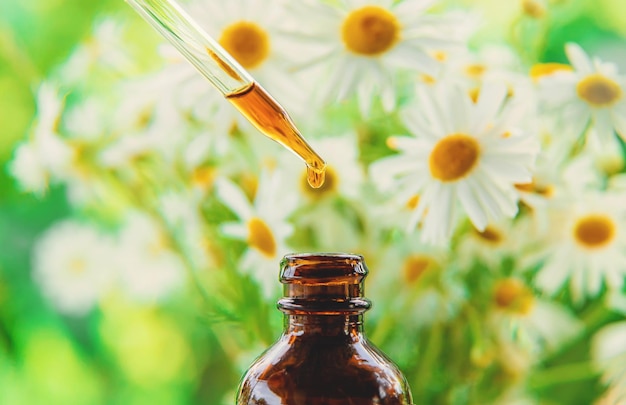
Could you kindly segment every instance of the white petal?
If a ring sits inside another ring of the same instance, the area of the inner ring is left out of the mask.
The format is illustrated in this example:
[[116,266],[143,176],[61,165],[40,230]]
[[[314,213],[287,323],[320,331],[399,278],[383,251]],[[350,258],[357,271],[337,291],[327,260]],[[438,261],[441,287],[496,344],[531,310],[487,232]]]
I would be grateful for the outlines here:
[[[624,270],[620,270],[617,266],[611,265],[607,267],[604,276],[605,276],[606,284],[609,289],[616,290],[620,291],[624,283],[624,276],[625,278]],[[622,254],[621,258],[622,262],[626,262],[626,257],[625,259]]]
[[231,237],[242,240],[246,240],[248,238],[249,230],[245,224],[239,223],[230,222],[222,224],[219,228],[222,234]]
[[229,180],[224,178],[222,178],[217,180],[215,185],[216,187],[217,197],[235,213],[242,220],[247,221],[253,217],[253,209],[248,199],[240,188]]
[[536,276],[534,284],[549,295],[554,295],[564,284],[568,276],[569,270],[567,266],[563,265],[563,263],[567,262],[567,251],[564,249],[559,249],[552,258],[550,258]]
[[611,119],[616,130],[619,136],[626,142],[626,102],[619,103],[619,109],[617,105],[611,112]]
[[593,120],[594,128],[600,140],[606,140],[602,143],[607,143],[606,139],[607,140],[614,136],[613,126],[611,120],[611,115],[609,110],[605,108],[596,110],[593,114]]
[[418,72],[430,75],[435,76],[440,69],[441,65],[434,58],[429,55],[420,47],[413,46],[407,43],[397,45],[397,46],[384,55],[384,61],[391,66],[398,68],[406,68]]
[[532,175],[529,170],[513,161],[509,160],[504,156],[491,156],[487,157],[484,157],[482,163],[484,167],[484,170],[488,171],[499,178],[504,180],[508,183],[522,184],[531,181]]
[[487,227],[488,219],[484,211],[476,199],[474,192],[466,181],[460,181],[457,186],[458,188],[458,195],[462,205],[476,229],[482,232]]
[[444,127],[445,123],[440,113],[438,106],[438,102],[434,96],[432,86],[421,85],[423,86],[418,86],[416,91],[419,105],[428,122],[428,125],[432,127],[432,131],[437,134],[438,137],[442,137],[448,134]]
[[395,137],[390,137],[390,141],[393,145],[393,149],[402,151],[409,154],[415,154],[415,152],[420,150],[420,148],[424,147],[426,143],[413,137],[403,136],[393,136]]
[[494,220],[496,220],[503,214],[508,217],[512,217],[516,214],[518,209],[515,198],[512,193],[507,193],[507,192],[500,183],[496,182],[489,173],[483,172],[483,176],[477,176],[473,179],[481,186],[485,193],[478,194],[478,198],[485,198],[481,200],[485,205],[493,210]]
[[487,84],[482,87],[480,93],[476,108],[472,126],[470,128],[470,134],[479,134],[486,128],[488,124],[492,123],[501,107],[505,97],[506,97],[507,91],[504,85],[497,84]]
[[602,268],[603,267],[600,262],[593,263],[591,262],[586,272],[587,284],[587,288],[589,292],[592,296],[597,296],[601,289],[603,276],[605,272]]
[[394,13],[400,21],[402,23],[408,25],[418,16],[428,9],[437,0],[419,0],[417,1],[405,1],[397,3],[393,8]]
[[400,111],[400,116],[410,133],[418,137],[427,137],[437,139],[441,138],[441,132],[436,132],[437,127],[430,124],[423,118],[425,118],[421,110],[421,106],[425,101],[418,103],[412,103]]
[[584,74],[591,74],[594,70],[590,59],[587,55],[579,45],[575,43],[567,43],[565,47],[565,51],[569,60],[576,70]]

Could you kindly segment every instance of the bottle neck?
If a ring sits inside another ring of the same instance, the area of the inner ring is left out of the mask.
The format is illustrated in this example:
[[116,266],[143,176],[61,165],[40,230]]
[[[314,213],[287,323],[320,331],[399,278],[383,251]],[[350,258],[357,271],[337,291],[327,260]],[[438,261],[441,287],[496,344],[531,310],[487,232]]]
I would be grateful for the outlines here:
[[291,337],[298,336],[348,336],[359,340],[363,330],[363,314],[372,305],[363,295],[363,283],[367,270],[361,256],[346,254],[298,254],[285,256],[281,264],[281,281],[284,285],[284,297],[278,301],[278,307],[285,315],[285,333]]
[[292,336],[349,336],[357,340],[361,338],[363,331],[363,314],[354,315],[336,314],[338,315],[292,314],[287,314],[284,318],[284,334]]

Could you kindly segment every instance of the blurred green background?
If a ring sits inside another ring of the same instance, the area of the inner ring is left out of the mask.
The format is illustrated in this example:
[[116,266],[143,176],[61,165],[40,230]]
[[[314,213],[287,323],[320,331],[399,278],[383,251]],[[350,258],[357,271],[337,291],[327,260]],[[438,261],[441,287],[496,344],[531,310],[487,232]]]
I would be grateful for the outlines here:
[[[112,299],[105,312],[91,315],[86,321],[63,318],[49,307],[30,278],[30,251],[37,236],[51,224],[70,213],[63,190],[53,188],[44,196],[38,197],[20,192],[6,170],[6,164],[11,157],[16,143],[25,136],[35,113],[34,88],[56,65],[62,63],[79,41],[88,35],[97,16],[109,13],[133,13],[121,0],[10,0],[0,2],[0,314],[0,404],[113,404],[199,403],[218,404],[224,386],[235,387],[238,379],[237,371],[221,369],[220,353],[211,353],[210,359],[203,351],[216,337],[206,328],[197,307],[173,304],[166,309],[142,309]],[[626,3],[622,0],[562,0],[567,10],[545,39],[544,53],[538,58],[545,61],[564,61],[563,43],[575,40],[592,53],[617,63],[622,71],[626,71]],[[491,25],[482,35],[495,38],[505,33],[519,6],[517,1],[488,0],[468,1],[457,2],[480,9]],[[179,353],[173,364],[162,364],[158,356],[166,350]],[[114,359],[94,354],[103,352],[99,346],[105,346]],[[212,396],[212,387],[221,387],[220,396]],[[192,360],[204,363],[191,365]],[[198,375],[190,370],[201,370]]]

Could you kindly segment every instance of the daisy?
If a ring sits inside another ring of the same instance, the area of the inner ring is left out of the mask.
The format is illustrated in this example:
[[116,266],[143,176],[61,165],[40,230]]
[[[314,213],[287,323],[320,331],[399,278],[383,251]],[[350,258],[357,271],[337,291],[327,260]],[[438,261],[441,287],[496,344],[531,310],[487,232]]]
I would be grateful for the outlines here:
[[602,380],[609,388],[611,396],[615,398],[615,404],[623,402],[617,402],[618,398],[626,404],[626,321],[611,323],[604,327],[593,336],[591,343],[591,349],[592,359],[596,367],[602,373]]
[[595,165],[599,171],[607,176],[611,176],[622,172],[625,166],[625,160],[626,158],[619,140],[617,137],[612,137],[605,140],[605,142],[601,142],[594,130],[589,130],[590,134],[586,137],[585,148],[591,156]]
[[552,351],[558,348],[560,344],[577,335],[582,329],[583,324],[564,308],[550,301],[539,298],[533,292],[523,281],[515,277],[501,278],[494,283],[492,295],[492,311],[489,316],[489,322],[497,336],[498,340],[518,342],[533,352],[544,350]]
[[555,127],[572,135],[567,139],[575,139],[589,126],[594,129],[601,142],[606,142],[616,132],[626,141],[626,77],[618,74],[617,68],[614,64],[603,62],[595,58],[591,60],[577,44],[569,43],[565,49],[572,68],[558,66],[553,69],[536,69],[535,78],[537,76],[541,91],[542,100],[548,108],[547,112],[554,111],[558,114],[558,119],[555,123]]
[[467,300],[467,290],[456,267],[451,263],[448,252],[444,249],[435,248],[422,244],[417,234],[392,242],[384,253],[370,261],[370,295],[384,298],[376,300],[388,303],[388,307],[383,309],[382,313],[392,313],[401,314],[407,327],[427,327],[440,322],[447,322],[454,318]]
[[515,51],[506,45],[486,45],[475,51],[468,49],[452,53],[441,51],[430,52],[439,62],[439,69],[435,76],[421,76],[422,82],[433,83],[440,81],[452,81],[470,92],[473,98],[477,98],[480,87],[487,83],[505,83],[507,87],[507,97],[524,96],[526,104],[534,104],[526,98],[531,96],[532,86],[530,80],[522,70],[523,65]]
[[[237,0],[224,3],[194,1],[185,6],[196,22],[228,52],[246,70],[281,103],[290,107],[290,112],[294,113],[298,106],[307,107],[306,99],[307,89],[296,83],[288,69],[287,63],[290,59],[291,39],[279,33],[286,20],[282,14],[283,10],[277,1],[257,0]],[[221,152],[228,149],[226,133],[235,125],[256,134],[256,132],[245,118],[215,89],[211,89],[205,78],[170,45],[164,45],[160,50],[167,64],[162,71],[153,76],[152,81],[155,85],[165,85],[168,90],[160,94],[167,94],[183,114],[190,114],[193,119],[216,128],[220,139],[216,140]]]
[[99,84],[100,80],[92,80],[94,71],[98,71],[99,75],[113,72],[121,74],[126,74],[136,69],[135,58],[130,54],[124,34],[124,24],[112,18],[107,18],[96,22],[91,36],[76,48],[68,59],[57,73],[63,83],[70,85],[92,82]]
[[66,314],[79,316],[85,314],[94,307],[102,296],[111,286],[115,279],[116,264],[112,240],[91,226],[71,220],[66,220],[57,223],[47,230],[37,242],[33,254],[33,278],[42,289],[44,294],[59,311]]
[[16,148],[14,157],[9,166],[9,170],[24,190],[40,194],[45,192],[50,182],[64,178],[70,172],[75,153],[73,147],[63,140],[58,132],[58,125],[64,105],[64,98],[60,96],[58,88],[52,83],[44,82],[40,86],[37,92],[37,119],[31,131],[29,140],[22,143]]
[[558,206],[570,196],[584,193],[588,190],[598,189],[602,186],[604,181],[603,177],[594,163],[592,157],[586,150],[574,157],[562,153],[562,149],[552,144],[543,149],[538,157],[531,182],[516,184],[515,188],[519,195],[520,202],[528,209],[524,211],[529,214],[532,223],[526,222],[526,231],[544,235],[550,228],[549,212],[554,206]]
[[120,269],[119,274],[122,290],[131,298],[138,301],[151,303],[164,300],[183,286],[186,280],[186,273],[185,266],[179,255],[174,250],[168,236],[159,224],[145,213],[133,212],[127,216],[120,233],[116,249]]
[[568,284],[574,302],[580,302],[586,297],[592,298],[599,295],[604,284],[609,291],[616,291],[622,288],[626,274],[626,210],[623,203],[625,195],[613,192],[606,192],[602,194],[588,192],[584,194],[575,194],[576,200],[567,204],[555,204],[550,212],[549,227],[551,231],[538,242],[544,247],[537,252],[535,259],[542,259],[535,281],[537,287],[549,294],[554,294],[560,290],[563,285]]
[[261,286],[267,297],[273,297],[279,292],[278,273],[278,265],[282,256],[287,252],[286,238],[292,234],[294,228],[288,219],[295,209],[297,200],[294,194],[284,193],[282,179],[276,171],[265,170],[259,175],[258,187],[251,202],[241,188],[226,178],[221,178],[216,181],[216,188],[217,198],[224,204],[233,211],[239,220],[221,224],[220,229],[224,236],[245,241],[248,247],[240,259],[240,267],[242,271],[250,274]]
[[505,219],[497,222],[492,222],[488,224],[482,232],[472,226],[468,227],[467,231],[459,241],[458,247],[456,249],[458,260],[462,263],[464,267],[469,269],[476,262],[485,264],[487,268],[495,273],[501,271],[504,259],[514,257],[521,251],[523,238],[517,228],[520,224],[509,219]]
[[311,1],[291,2],[290,7],[297,21],[307,21],[312,28],[303,28],[302,23],[293,28],[293,34],[303,38],[303,45],[308,47],[311,58],[301,64],[308,68],[321,66],[324,83],[319,89],[321,98],[325,101],[336,99],[343,100],[356,94],[362,114],[368,113],[374,97],[379,96],[383,106],[388,111],[392,110],[396,102],[395,88],[398,71],[408,69],[432,75],[438,68],[438,63],[428,50],[452,50],[462,47],[470,32],[465,16],[439,15],[430,15],[425,12],[435,1],[429,0],[409,0],[398,2],[387,0],[347,0],[331,4],[327,2]]
[[517,196],[514,189],[514,184],[530,182],[531,176],[530,170],[538,152],[538,144],[534,137],[518,132],[510,118],[514,112],[502,105],[507,91],[503,86],[488,86],[482,89],[479,100],[474,104],[469,96],[455,87],[438,86],[426,88],[421,85],[418,90],[419,103],[404,110],[402,116],[404,123],[413,136],[393,137],[387,143],[399,153],[373,163],[370,167],[371,176],[381,191],[406,193],[410,195],[419,195],[419,201],[408,220],[407,230],[413,230],[418,223],[422,223],[422,240],[434,243],[442,243],[450,238],[453,230],[459,220],[458,205],[462,206],[477,230],[484,231],[489,221],[497,221],[504,217],[513,217],[517,212]]
[[440,51],[433,52],[434,56],[440,61],[439,71],[433,76],[421,74],[419,82],[427,84],[445,83],[449,85],[453,84],[465,90],[474,102],[479,98],[481,88],[488,86],[494,86],[505,85],[507,90],[506,102],[518,117],[514,118],[521,129],[530,133],[538,133],[540,122],[537,118],[536,103],[536,90],[531,80],[523,71],[523,64],[514,50],[507,46],[501,45],[488,45],[476,50],[467,50],[451,53]]

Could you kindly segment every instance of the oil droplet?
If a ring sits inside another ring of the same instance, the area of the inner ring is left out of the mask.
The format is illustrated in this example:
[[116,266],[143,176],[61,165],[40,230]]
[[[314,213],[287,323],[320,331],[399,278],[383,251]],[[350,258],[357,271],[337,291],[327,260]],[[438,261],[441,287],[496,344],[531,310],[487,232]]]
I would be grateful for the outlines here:
[[324,183],[325,177],[325,169],[317,169],[307,165],[307,181],[309,185],[313,188],[317,188],[321,187]]

